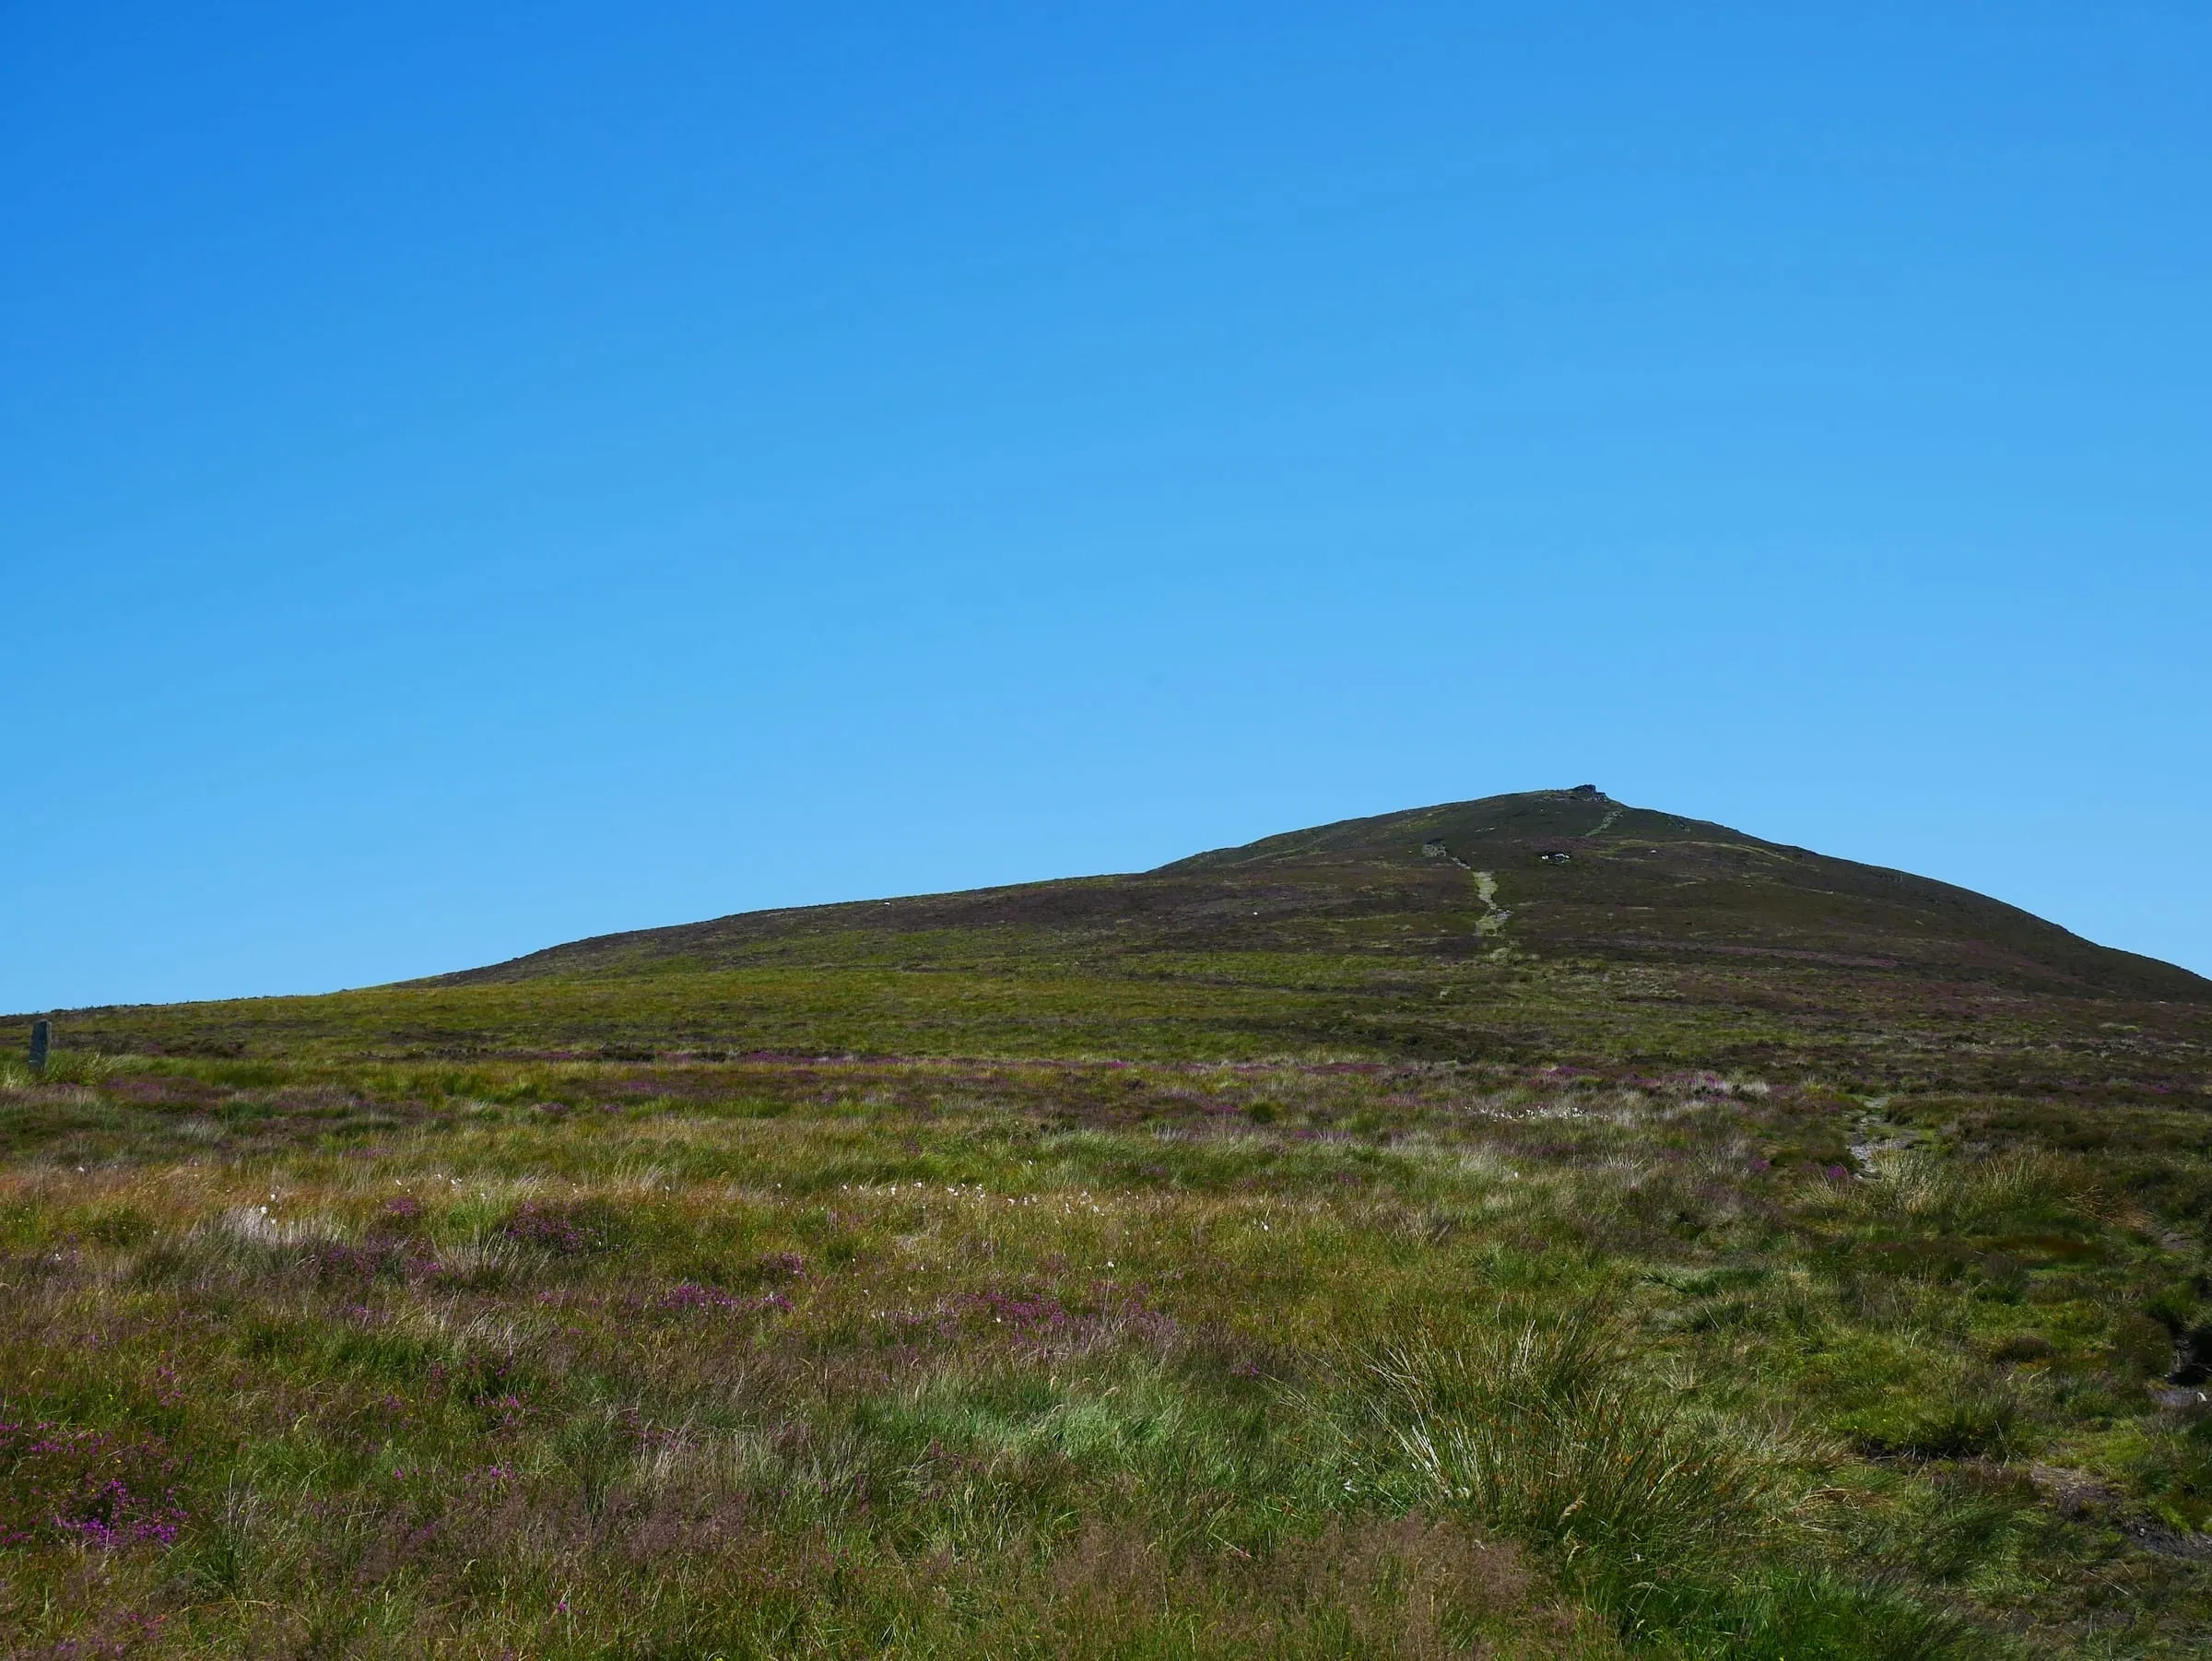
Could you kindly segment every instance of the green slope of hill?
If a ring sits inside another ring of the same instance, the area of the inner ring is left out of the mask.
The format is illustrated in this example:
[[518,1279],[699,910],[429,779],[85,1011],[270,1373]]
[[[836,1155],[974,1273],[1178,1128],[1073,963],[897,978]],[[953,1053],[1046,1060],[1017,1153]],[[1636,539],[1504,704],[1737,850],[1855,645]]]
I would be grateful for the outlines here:
[[1124,876],[771,913],[593,939],[439,980],[335,995],[69,1012],[42,1073],[19,1061],[25,1021],[0,1022],[0,1651],[193,1661],[237,1655],[751,1661],[1495,1658],[1968,1661],[2212,1655],[2212,986],[1968,892],[1562,790],[1348,820]]
[[1587,788],[1500,796],[1321,827],[1187,859],[1147,873],[752,913],[580,941],[480,970],[337,996],[81,1012],[65,1025],[70,1042],[111,1048],[452,1054],[594,1048],[913,1054],[1084,1054],[1198,1058],[1318,1054],[1767,1065],[1784,1055],[1877,1081],[2053,1085],[2124,1074],[2150,1088],[2186,1089],[2201,1075],[2212,1021],[2212,984],[2172,966],[2097,946],[2010,906],[1947,885],[1763,842],[1723,827],[1618,804]]
[[1710,963],[1714,953],[1872,969],[2035,993],[2212,1000],[2212,984],[2172,966],[2096,946],[2021,911],[1947,885],[1763,842],[1724,827],[1619,805],[1591,789],[1507,795],[1334,824],[1195,856],[1147,873],[757,913],[582,941],[424,984],[487,984],[536,978],[654,972],[672,963],[705,970],[810,962],[1127,964],[1175,953],[1351,954],[1424,964],[1453,964],[1507,952],[1633,963]]

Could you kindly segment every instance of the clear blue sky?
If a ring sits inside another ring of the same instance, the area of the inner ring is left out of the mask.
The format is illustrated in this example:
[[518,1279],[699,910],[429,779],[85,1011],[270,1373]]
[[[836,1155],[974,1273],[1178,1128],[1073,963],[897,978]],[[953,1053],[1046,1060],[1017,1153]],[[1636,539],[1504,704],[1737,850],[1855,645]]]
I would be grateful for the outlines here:
[[0,1009],[326,989],[486,962],[568,937],[765,906],[1131,868],[1303,824],[1513,789],[1571,784],[1983,889],[2103,941],[2212,969],[2212,11],[2199,5],[1504,6],[99,5],[0,7]]

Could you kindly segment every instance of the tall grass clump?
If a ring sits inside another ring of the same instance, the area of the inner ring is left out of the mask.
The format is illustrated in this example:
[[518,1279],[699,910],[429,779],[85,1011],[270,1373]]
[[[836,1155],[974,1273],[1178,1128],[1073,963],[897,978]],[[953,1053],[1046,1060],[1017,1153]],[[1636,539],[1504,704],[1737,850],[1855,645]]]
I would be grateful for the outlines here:
[[1431,1508],[1461,1514],[1531,1550],[1634,1646],[1691,1655],[1930,1657],[1960,1654],[1953,1628],[1903,1598],[1809,1565],[1815,1537],[1798,1519],[1783,1470],[1687,1419],[1671,1395],[1637,1373],[1627,1328],[1586,1304],[1544,1318],[1502,1318],[1447,1347],[1430,1336],[1384,1349],[1370,1360],[1379,1455],[1412,1474]]
[[2095,1227],[2110,1205],[2100,1181],[2080,1160],[2041,1151],[2014,1151],[1977,1163],[1961,1162],[1915,1149],[1895,1159],[1880,1181],[1840,1191],[1839,1207],[1872,1222],[1916,1226],[1954,1236],[2009,1228]]

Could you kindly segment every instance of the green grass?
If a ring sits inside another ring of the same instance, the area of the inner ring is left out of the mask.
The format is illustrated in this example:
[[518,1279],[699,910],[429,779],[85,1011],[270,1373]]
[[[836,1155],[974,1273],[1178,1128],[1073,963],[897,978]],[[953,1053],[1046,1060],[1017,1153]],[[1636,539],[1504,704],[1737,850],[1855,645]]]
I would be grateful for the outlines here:
[[4,1319],[0,1526],[10,1531],[0,1618],[20,1654],[473,1655],[1977,1655],[2197,1653],[2212,1601],[2189,1542],[2212,1514],[2212,1437],[2150,1392],[2172,1355],[2143,1341],[2201,1318],[2202,1250],[2155,1207],[2161,1192],[2206,1175],[2192,1111],[2133,1109],[2136,1145],[2168,1141],[2148,1194],[2129,1162],[1991,1130],[2018,1103],[1953,1100],[1923,1121],[1886,1109],[1921,1139],[1870,1180],[1828,1173],[1866,1110],[1837,1090],[1790,1080],[1643,1079],[1516,1066],[972,1063],[259,1062],[82,1059],[0,1086],[15,1148],[0,1189]]
[[2190,1384],[2212,1361],[2212,988],[1960,891],[1567,793],[1541,793],[1309,831],[1135,877],[770,914],[592,942],[441,981],[312,998],[69,1012],[46,1072],[0,1066],[0,1652],[14,1656],[887,1657],[2011,1657],[2212,1655],[2212,1415]]

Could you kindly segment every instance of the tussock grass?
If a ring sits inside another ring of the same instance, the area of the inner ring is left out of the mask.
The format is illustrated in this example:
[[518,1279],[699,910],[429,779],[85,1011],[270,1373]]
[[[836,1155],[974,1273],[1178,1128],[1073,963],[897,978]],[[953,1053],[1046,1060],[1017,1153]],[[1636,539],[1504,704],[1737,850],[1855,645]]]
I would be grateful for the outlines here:
[[1382,1389],[1376,1402],[1401,1452],[1431,1487],[1435,1502],[1461,1505],[1504,1533],[1541,1545],[1601,1584],[1631,1568],[1636,1577],[1616,1591],[1626,1611],[1687,1567],[1720,1558],[1748,1538],[1772,1538],[1776,1523],[1759,1469],[1696,1434],[1664,1394],[1631,1378],[1624,1361],[1629,1334],[1585,1307],[1570,1309],[1548,1323],[1508,1321],[1484,1328],[1446,1350],[1431,1340],[1387,1349],[1371,1365]]
[[1694,1421],[1665,1384],[1640,1373],[1630,1360],[1636,1334],[1586,1303],[1535,1318],[1507,1307],[1447,1349],[1431,1337],[1384,1350],[1371,1365],[1382,1389],[1372,1404],[1396,1449],[1429,1487],[1431,1504],[1465,1514],[1531,1549],[1632,1645],[1716,1655],[1938,1657],[1979,1650],[1967,1629],[1876,1582],[1853,1581],[1819,1565],[1819,1525],[1806,1514],[1816,1498],[1787,1467],[1782,1447]]
[[[2193,1256],[2141,1228],[2113,1167],[2080,1151],[1948,1149],[1938,1132],[1880,1179],[1827,1175],[1847,1112],[1826,1090],[1497,1068],[1132,1067],[892,1063],[244,1064],[168,1061],[0,1090],[22,1142],[0,1174],[0,1415],[71,1453],[0,1469],[0,1623],[19,1654],[669,1656],[1996,1655],[2014,1652],[2173,1654],[2207,1608],[2190,1559],[2130,1542],[2194,1538],[2212,1493],[2199,1420],[2159,1405],[2157,1362],[2199,1318]],[[99,1542],[21,1519],[111,1468],[146,1518],[174,1487],[175,1534]],[[2074,1470],[2063,1512],[2030,1471]]]

